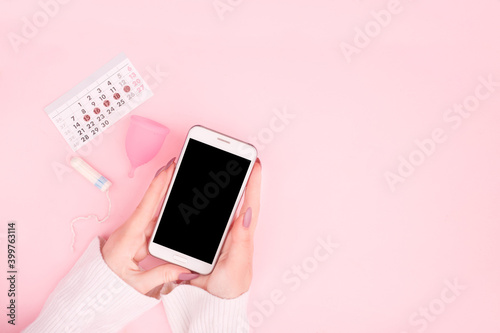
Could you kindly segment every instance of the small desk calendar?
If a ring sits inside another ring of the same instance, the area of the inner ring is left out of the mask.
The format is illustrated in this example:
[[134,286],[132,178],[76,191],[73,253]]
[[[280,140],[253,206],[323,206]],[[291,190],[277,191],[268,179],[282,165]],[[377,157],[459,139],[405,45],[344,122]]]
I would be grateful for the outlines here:
[[45,108],[46,112],[74,152],[84,146],[111,126],[136,107],[148,99],[154,94],[124,53],[121,53],[93,74]]

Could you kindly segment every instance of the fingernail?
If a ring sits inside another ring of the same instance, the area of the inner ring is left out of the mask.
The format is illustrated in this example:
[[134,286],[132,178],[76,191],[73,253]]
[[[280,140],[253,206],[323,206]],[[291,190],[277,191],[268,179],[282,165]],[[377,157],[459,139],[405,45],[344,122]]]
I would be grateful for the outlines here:
[[250,206],[246,211],[243,220],[243,227],[245,228],[249,228],[251,222],[252,216],[252,210]]
[[185,281],[189,281],[198,277],[200,275],[196,273],[182,273],[178,276],[178,280]]
[[256,162],[261,165],[262,168],[262,164],[260,158],[258,158],[257,157]]
[[175,158],[174,156],[167,164],[159,169],[156,173],[154,178],[155,178],[163,171],[169,167],[170,167],[170,165],[174,162]]

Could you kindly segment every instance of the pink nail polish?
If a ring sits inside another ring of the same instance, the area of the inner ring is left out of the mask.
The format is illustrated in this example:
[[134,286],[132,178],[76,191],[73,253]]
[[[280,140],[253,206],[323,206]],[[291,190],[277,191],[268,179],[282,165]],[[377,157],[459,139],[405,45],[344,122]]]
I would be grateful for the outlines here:
[[251,222],[252,216],[252,210],[250,206],[246,211],[243,220],[243,224],[244,228],[249,228]]
[[178,280],[185,281],[189,281],[194,279],[198,277],[200,275],[196,273],[182,273],[178,276]]
[[160,173],[166,169],[169,169],[167,168],[171,166],[170,165],[174,162],[175,158],[175,157],[173,158],[164,166],[159,169],[156,173],[154,178],[156,178]]

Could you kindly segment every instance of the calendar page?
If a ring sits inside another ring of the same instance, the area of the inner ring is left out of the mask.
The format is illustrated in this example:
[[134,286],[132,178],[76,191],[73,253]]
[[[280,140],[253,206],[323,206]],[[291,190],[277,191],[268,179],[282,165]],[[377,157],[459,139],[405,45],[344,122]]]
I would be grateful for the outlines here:
[[84,146],[106,130],[129,112],[152,96],[152,91],[124,53],[122,53],[44,109],[70,146],[75,151]]

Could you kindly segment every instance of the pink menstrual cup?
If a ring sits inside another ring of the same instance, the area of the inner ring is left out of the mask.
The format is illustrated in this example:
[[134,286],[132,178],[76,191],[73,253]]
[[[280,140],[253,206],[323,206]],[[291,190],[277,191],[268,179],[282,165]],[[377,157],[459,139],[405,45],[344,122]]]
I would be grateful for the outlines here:
[[165,126],[147,118],[135,115],[131,116],[131,117],[130,125],[126,137],[126,149],[127,155],[131,164],[131,168],[129,174],[130,179],[134,176],[134,172],[137,167],[150,161],[159,151],[166,137],[170,130]]

